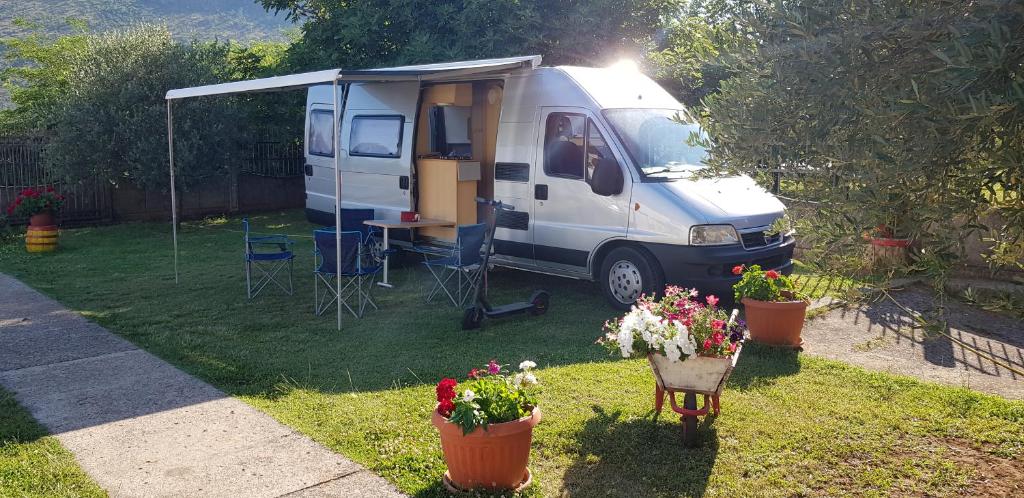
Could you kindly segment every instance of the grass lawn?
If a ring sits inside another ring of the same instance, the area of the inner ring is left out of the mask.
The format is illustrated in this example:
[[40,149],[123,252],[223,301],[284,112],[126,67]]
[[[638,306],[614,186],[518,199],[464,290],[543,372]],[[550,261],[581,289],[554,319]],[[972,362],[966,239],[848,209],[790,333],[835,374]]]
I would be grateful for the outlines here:
[[[482,331],[462,332],[457,325],[461,313],[439,302],[423,303],[428,277],[417,265],[391,273],[396,288],[375,291],[381,309],[358,321],[346,315],[343,331],[336,332],[334,318],[312,316],[311,240],[298,238],[295,297],[269,291],[251,304],[245,301],[241,256],[242,242],[237,219],[185,224],[181,239],[181,284],[173,284],[169,224],[135,224],[63,231],[60,253],[30,256],[16,246],[0,247],[0,268],[128,339],[377,472],[408,493],[424,496],[444,495],[440,482],[444,466],[437,437],[429,421],[435,382],[446,376],[458,377],[493,358],[514,365],[527,358],[538,362],[544,420],[537,428],[531,465],[537,482],[527,493],[536,496],[574,495],[653,496],[700,495],[950,495],[985,492],[1013,494],[1011,485],[1024,486],[1020,472],[1024,459],[1024,404],[960,389],[943,387],[769,348],[747,346],[722,398],[722,416],[701,428],[701,449],[683,450],[676,417],[652,417],[653,380],[645,361],[609,357],[593,342],[601,333],[601,324],[615,314],[589,283],[505,270],[491,273],[493,300],[499,303],[527,297],[532,289],[542,287],[552,292],[552,310],[543,317],[488,323]],[[252,217],[259,230],[308,235],[311,228],[297,211]]]
[[106,495],[78,466],[70,452],[63,448],[58,440],[48,436],[45,430],[16,402],[11,394],[0,388],[0,497],[101,497]]

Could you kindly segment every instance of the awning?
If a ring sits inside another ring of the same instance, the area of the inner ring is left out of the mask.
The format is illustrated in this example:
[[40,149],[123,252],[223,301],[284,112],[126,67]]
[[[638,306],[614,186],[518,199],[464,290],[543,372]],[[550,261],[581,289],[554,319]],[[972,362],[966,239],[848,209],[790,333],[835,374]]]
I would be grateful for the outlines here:
[[523,68],[537,67],[541,62],[541,55],[528,56],[406,66],[360,70],[334,69],[234,82],[169,90],[164,97],[169,100],[210,95],[218,95],[298,89],[315,85],[331,83],[336,80],[352,82],[387,81],[438,81],[492,73],[501,73]]

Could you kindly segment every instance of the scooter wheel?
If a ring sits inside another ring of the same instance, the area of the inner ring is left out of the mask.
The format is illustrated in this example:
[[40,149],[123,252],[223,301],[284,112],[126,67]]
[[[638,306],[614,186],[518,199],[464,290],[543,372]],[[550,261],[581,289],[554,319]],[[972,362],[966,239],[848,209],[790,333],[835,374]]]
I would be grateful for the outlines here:
[[465,310],[462,321],[462,330],[472,330],[479,329],[481,325],[483,317],[483,312],[479,307],[473,306]]
[[546,313],[550,305],[550,295],[545,291],[538,291],[533,297],[531,303],[530,314],[533,316],[538,316]]

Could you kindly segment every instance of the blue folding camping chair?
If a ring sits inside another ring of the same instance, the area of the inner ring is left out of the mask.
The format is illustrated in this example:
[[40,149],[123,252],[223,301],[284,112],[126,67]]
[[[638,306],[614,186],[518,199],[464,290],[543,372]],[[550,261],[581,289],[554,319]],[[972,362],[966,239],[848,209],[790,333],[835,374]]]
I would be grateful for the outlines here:
[[[289,295],[293,294],[292,272],[294,255],[291,249],[294,242],[285,235],[278,234],[259,236],[250,235],[250,225],[247,218],[243,218],[242,222],[243,226],[245,247],[245,266],[247,295],[250,300],[257,296],[268,284],[273,283]],[[278,274],[287,268],[288,278],[287,287],[278,279]],[[256,276],[254,283],[254,272]]]
[[[468,299],[473,296],[483,273],[481,266],[482,260],[482,251],[487,231],[486,224],[458,225],[456,243],[447,254],[442,253],[441,257],[433,258],[426,252],[424,264],[428,269],[435,280],[434,284],[426,298],[427,302],[440,292],[444,292],[455,307],[463,307]],[[448,288],[453,278],[455,285],[454,291]]]
[[[365,239],[360,231],[344,231],[340,232],[341,244],[341,262],[337,261],[337,242],[334,227],[314,231],[315,281],[315,315],[321,315],[337,302],[358,318],[362,317],[368,305],[378,309],[370,293],[373,286],[373,280],[382,269],[382,265],[369,255]],[[337,287],[338,278],[345,279],[339,293]],[[355,303],[348,302],[355,297]]]

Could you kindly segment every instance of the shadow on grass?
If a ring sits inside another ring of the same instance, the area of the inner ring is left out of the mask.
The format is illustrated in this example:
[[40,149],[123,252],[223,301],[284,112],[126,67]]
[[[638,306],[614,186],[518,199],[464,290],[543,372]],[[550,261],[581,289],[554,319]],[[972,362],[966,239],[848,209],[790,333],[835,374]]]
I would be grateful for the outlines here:
[[562,494],[572,496],[703,496],[718,453],[718,435],[713,423],[715,417],[703,417],[698,430],[698,447],[686,449],[682,443],[682,428],[676,415],[669,410],[658,417],[651,415],[640,419],[624,420],[621,412],[606,412],[601,407],[593,405],[594,416],[588,420],[575,438],[576,446],[571,452],[576,454],[576,459],[569,467],[563,479]]
[[800,370],[799,356],[800,352],[791,348],[770,346],[747,341],[744,346],[739,360],[727,384],[727,388],[749,389],[769,385],[779,378],[797,374]]

